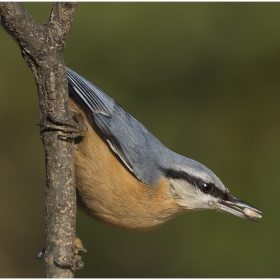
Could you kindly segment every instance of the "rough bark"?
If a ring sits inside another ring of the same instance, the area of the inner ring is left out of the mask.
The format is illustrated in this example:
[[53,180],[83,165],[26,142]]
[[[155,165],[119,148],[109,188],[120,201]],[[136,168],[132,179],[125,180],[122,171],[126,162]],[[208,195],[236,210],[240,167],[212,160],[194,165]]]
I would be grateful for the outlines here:
[[[76,8],[77,3],[57,3],[54,5],[48,22],[40,24],[36,23],[20,3],[10,2],[2,2],[0,5],[0,14],[4,23],[19,44],[23,57],[33,72],[37,86],[40,106],[40,121],[42,125],[49,124],[55,125],[68,124],[74,125],[70,114],[68,102],[68,88],[65,68],[65,64],[62,58],[62,53],[65,47],[65,41],[69,32]],[[63,138],[57,136],[62,132],[41,127],[40,135],[45,149],[46,175],[46,226],[45,230],[46,234],[46,251],[45,255],[46,269],[46,277],[73,277],[73,272],[67,268],[60,268],[57,264],[71,262],[74,255],[72,248],[74,244],[76,217],[76,199],[75,186],[73,140],[70,138]]]

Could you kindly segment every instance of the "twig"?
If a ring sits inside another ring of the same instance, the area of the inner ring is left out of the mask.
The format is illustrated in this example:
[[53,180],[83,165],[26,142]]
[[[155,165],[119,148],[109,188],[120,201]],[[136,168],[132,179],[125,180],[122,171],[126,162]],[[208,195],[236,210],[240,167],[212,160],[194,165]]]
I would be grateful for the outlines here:
[[[20,3],[10,2],[0,2],[0,14],[4,23],[19,44],[23,57],[34,74],[38,91],[40,107],[40,120],[41,124],[45,125],[50,123],[54,125],[68,124],[72,122],[68,104],[68,93],[67,80],[64,62],[62,58],[62,53],[65,46],[65,41],[69,32],[76,8],[77,3],[57,3],[54,5],[48,22],[40,24],[34,22],[32,18],[26,10]],[[76,202],[74,168],[73,140],[67,138],[65,141],[57,136],[62,133],[56,130],[50,130],[42,127],[40,133],[45,150],[46,172],[46,249],[45,257],[46,267],[46,277],[61,277],[65,278],[73,277],[73,273],[70,269],[60,268],[55,264],[64,263],[70,263],[74,256],[72,248],[74,244],[76,217]]]

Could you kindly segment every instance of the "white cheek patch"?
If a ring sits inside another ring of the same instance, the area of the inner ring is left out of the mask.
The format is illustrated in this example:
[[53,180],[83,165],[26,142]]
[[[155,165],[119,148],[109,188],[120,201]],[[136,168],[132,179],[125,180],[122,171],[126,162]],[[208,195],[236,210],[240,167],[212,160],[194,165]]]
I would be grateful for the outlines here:
[[207,194],[202,193],[199,188],[195,187],[184,181],[176,180],[171,180],[171,192],[173,195],[175,199],[177,204],[185,208],[186,209],[192,210],[207,209],[212,209],[218,200],[214,198]]

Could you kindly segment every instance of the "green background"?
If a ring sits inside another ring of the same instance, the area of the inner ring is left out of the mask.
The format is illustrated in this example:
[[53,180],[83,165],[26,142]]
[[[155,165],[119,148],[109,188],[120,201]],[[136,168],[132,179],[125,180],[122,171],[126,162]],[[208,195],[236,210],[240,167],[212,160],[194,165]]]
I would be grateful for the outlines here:
[[[79,3],[63,57],[67,65],[105,90],[167,146],[173,150],[201,162],[215,172],[235,196],[250,203],[263,210],[265,215],[259,224],[224,213],[212,211],[203,211],[180,216],[155,231],[143,233],[121,231],[101,224],[79,212],[77,230],[89,252],[82,256],[86,267],[76,273],[76,277],[280,277],[279,223],[280,109],[280,3]],[[17,44],[1,28],[0,33],[0,191],[0,245],[0,277],[44,277],[44,262],[35,259],[35,255],[44,245],[44,203],[45,187],[44,152],[39,136],[39,123],[38,102],[35,83],[31,72],[22,58]],[[47,22],[52,3],[23,3],[37,22]]]

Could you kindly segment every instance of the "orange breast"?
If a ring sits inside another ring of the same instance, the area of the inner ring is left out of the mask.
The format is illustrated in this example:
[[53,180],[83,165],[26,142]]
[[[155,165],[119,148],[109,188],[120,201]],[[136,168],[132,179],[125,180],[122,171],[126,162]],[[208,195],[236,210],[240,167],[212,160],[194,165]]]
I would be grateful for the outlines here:
[[71,108],[79,111],[85,124],[88,128],[88,131],[82,139],[77,139],[76,144],[75,156],[76,166],[76,182],[78,202],[80,208],[90,216],[103,222],[111,225],[123,228],[139,230],[146,230],[155,228],[181,212],[180,208],[176,203],[171,194],[168,180],[163,177],[158,183],[157,187],[150,187],[140,182],[122,163],[112,151],[101,135],[99,130],[92,120],[84,114],[73,98],[71,101]]

